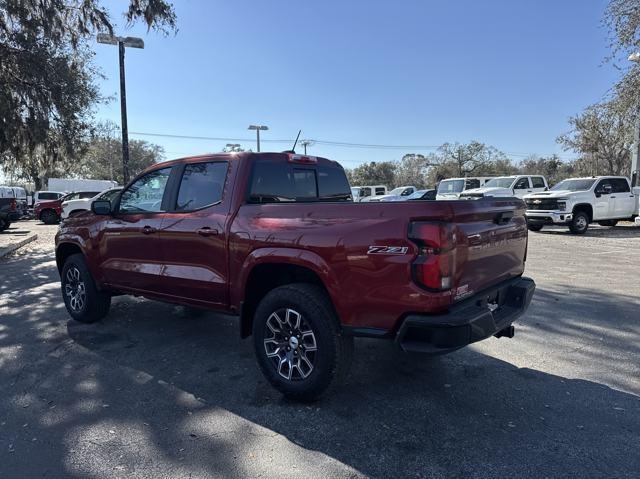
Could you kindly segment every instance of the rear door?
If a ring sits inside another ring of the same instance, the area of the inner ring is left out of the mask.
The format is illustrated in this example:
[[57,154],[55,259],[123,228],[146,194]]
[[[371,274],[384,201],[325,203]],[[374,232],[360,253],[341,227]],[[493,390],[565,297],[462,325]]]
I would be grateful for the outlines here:
[[546,191],[547,187],[547,185],[545,179],[541,176],[532,176],[530,177],[531,185],[531,191],[535,193],[539,192]]
[[191,163],[180,166],[175,192],[170,197],[169,211],[165,216],[158,236],[163,251],[164,265],[162,272],[162,293],[170,296],[205,302],[210,304],[223,306],[228,304],[228,262],[226,226],[231,202],[231,190],[225,190],[226,180],[230,166],[228,161],[210,159],[210,161]]
[[611,179],[612,189],[611,197],[614,203],[615,218],[629,218],[634,214],[635,206],[635,197],[631,192],[629,184],[627,180],[623,178],[616,178]]
[[158,292],[161,288],[162,254],[159,246],[158,235],[167,208],[165,192],[172,173],[172,167],[167,167],[150,172],[139,178],[124,190],[115,206],[116,212],[106,220],[98,238],[101,266],[107,282],[117,287],[152,292]]

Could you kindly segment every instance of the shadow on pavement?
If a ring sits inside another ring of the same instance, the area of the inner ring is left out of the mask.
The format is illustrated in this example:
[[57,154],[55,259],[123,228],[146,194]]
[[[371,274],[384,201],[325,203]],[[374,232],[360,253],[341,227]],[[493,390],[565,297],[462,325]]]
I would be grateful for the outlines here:
[[[193,475],[248,477],[268,473],[266,467],[272,462],[291,465],[280,475],[294,477],[333,476],[418,477],[448,476],[471,477],[632,477],[640,468],[640,397],[591,381],[567,378],[517,366],[468,348],[448,356],[431,359],[400,354],[389,343],[359,340],[349,383],[318,403],[303,405],[286,401],[267,384],[255,365],[251,340],[240,341],[236,319],[211,313],[192,316],[184,308],[126,297],[116,298],[106,321],[88,326],[68,320],[59,297],[57,274],[50,268],[30,282],[35,288],[14,296],[22,277],[10,278],[3,287],[0,327],[0,408],[0,477],[126,477],[158,467],[169,477]],[[554,307],[556,293],[539,290],[528,336],[550,337],[592,334],[600,340],[580,352],[582,361],[602,361],[600,350],[625,347],[606,325],[610,320],[633,334],[627,345],[637,361],[640,336],[636,320],[625,315],[637,309],[637,298],[611,295],[622,314],[609,317],[589,312],[599,301],[597,291],[575,290],[572,301],[585,304],[581,322],[563,322],[562,308]]]

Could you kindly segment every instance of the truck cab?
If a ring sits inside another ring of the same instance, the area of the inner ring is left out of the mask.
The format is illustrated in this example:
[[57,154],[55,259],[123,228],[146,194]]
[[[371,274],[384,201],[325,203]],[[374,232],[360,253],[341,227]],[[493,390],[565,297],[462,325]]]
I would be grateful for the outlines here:
[[488,196],[495,197],[515,197],[522,198],[528,194],[545,191],[549,188],[545,177],[540,175],[512,175],[510,176],[492,178],[479,188],[469,189],[460,194],[460,198],[476,198]]
[[619,220],[632,220],[638,216],[638,199],[630,187],[629,181],[626,177],[614,176],[600,176],[594,177],[565,179],[554,186],[549,191],[532,194],[524,197],[527,207],[526,215],[529,231],[539,231],[546,225],[567,225],[573,234],[584,234],[587,230],[590,223],[596,222],[603,226],[615,226]]
[[442,180],[437,186],[436,200],[453,200],[458,199],[463,192],[472,189],[478,188],[485,185],[493,177],[467,177],[463,178],[451,178]]

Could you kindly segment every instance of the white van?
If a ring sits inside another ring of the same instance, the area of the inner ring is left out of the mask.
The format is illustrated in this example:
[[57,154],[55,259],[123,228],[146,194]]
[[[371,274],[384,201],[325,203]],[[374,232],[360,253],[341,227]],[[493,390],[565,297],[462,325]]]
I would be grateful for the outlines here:
[[387,193],[387,187],[383,185],[368,185],[366,186],[356,186],[351,188],[352,197],[354,202],[358,202],[362,201],[366,198],[368,198],[364,201],[368,201],[372,197],[386,195]]
[[438,185],[436,199],[439,200],[451,200],[458,199],[463,191],[481,187],[494,177],[467,177],[465,178],[453,178],[442,180]]

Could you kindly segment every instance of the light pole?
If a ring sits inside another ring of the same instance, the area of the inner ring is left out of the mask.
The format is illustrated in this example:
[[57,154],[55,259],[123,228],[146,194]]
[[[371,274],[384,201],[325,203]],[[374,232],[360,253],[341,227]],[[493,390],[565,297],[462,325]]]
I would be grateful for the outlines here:
[[[631,176],[631,186],[632,188],[640,185],[639,180],[640,173],[638,164],[640,155],[640,100],[636,106],[636,113],[634,133],[634,140],[632,153]],[[636,52],[629,55],[628,60],[636,63],[640,63],[640,52]]]
[[123,159],[123,183],[126,184],[129,180],[129,170],[128,166],[129,162],[128,127],[127,122],[126,99],[125,76],[124,58],[125,56],[125,47],[144,49],[144,42],[141,38],[133,37],[121,37],[102,33],[97,35],[97,42],[105,44],[118,45],[119,49],[120,94],[121,106],[122,153]]
[[260,152],[260,131],[269,130],[268,126],[262,125],[251,125],[247,128],[250,130],[254,130],[256,131],[257,139],[257,152]]

